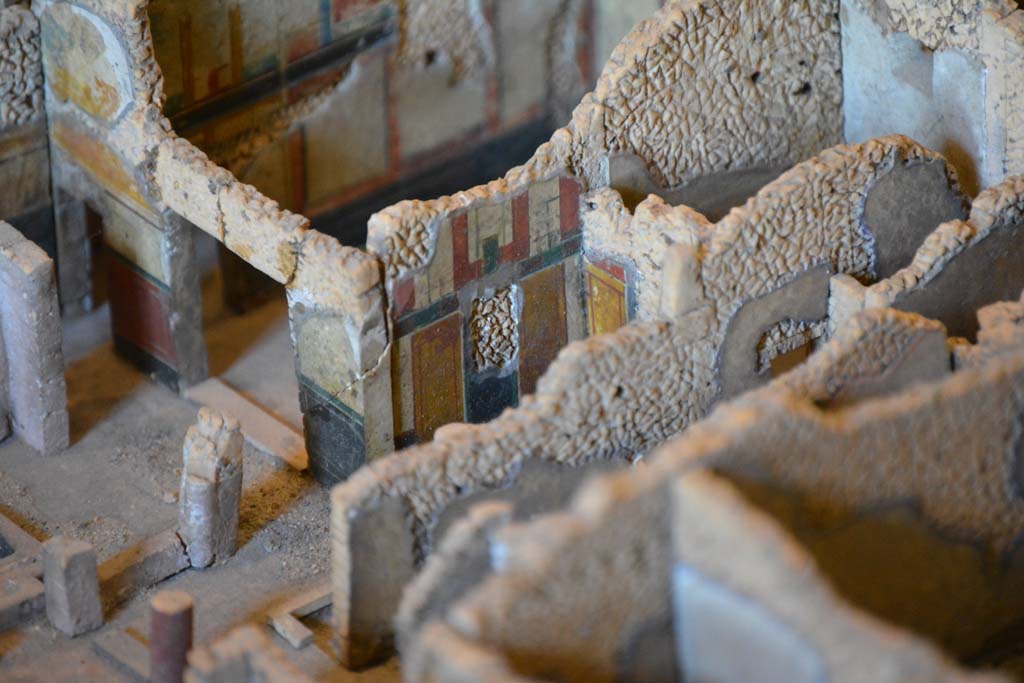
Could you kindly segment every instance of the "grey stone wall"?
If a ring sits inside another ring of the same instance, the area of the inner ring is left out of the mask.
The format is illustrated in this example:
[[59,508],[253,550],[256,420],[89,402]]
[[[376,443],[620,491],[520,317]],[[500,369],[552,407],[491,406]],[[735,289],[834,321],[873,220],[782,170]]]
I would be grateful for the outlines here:
[[[32,447],[46,455],[57,453],[67,447],[69,440],[69,427],[62,347],[62,334],[53,263],[42,250],[5,222],[0,224],[0,330],[4,344],[8,374],[6,384],[0,391],[7,394],[12,431]],[[4,404],[0,400],[0,413]]]

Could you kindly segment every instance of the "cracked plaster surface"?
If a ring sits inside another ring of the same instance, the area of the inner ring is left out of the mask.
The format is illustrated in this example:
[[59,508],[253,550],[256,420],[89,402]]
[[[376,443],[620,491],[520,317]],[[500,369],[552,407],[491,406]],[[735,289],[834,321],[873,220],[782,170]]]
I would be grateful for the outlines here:
[[[941,325],[912,314],[880,309],[857,314],[806,364],[767,387],[743,396],[658,450],[649,467],[593,479],[579,491],[566,511],[540,517],[504,537],[515,563],[495,573],[447,613],[417,634],[421,662],[447,662],[437,680],[452,680],[486,661],[495,679],[529,677],[533,662],[516,658],[515,652],[527,650],[543,656],[548,670],[587,670],[588,680],[600,680],[616,671],[611,657],[631,627],[661,610],[670,591],[664,547],[670,533],[681,540],[678,557],[794,622],[815,625],[801,630],[828,664],[834,681],[891,680],[1004,681],[998,674],[967,675],[912,633],[856,609],[830,585],[831,574],[815,567],[815,556],[785,527],[728,484],[734,473],[750,472],[787,490],[813,492],[833,510],[878,509],[889,501],[911,500],[916,514],[946,540],[968,538],[999,553],[1010,552],[1024,522],[1024,503],[1006,483],[1008,425],[1018,422],[1024,366],[1019,334],[993,343],[1005,350],[941,381],[915,385],[894,396],[868,400],[838,412],[822,412],[812,403],[850,378],[878,373],[913,352],[916,337],[943,332]],[[989,329],[1019,326],[1020,303],[991,306]],[[599,612],[601,626],[579,636],[566,623],[592,623]],[[668,529],[663,525],[671,505],[685,524]],[[624,545],[632,548],[632,562],[610,561]],[[848,666],[851,647],[863,651],[856,666]],[[694,472],[708,466],[725,477]],[[461,647],[476,653],[472,658],[457,656]],[[909,441],[898,437],[911,431],[921,438]],[[863,667],[868,652],[877,666]],[[737,547],[746,559],[736,561]]]
[[668,3],[653,19],[643,22],[618,45],[593,92],[584,97],[567,126],[555,132],[530,161],[489,184],[431,201],[403,201],[376,214],[371,219],[367,248],[382,259],[389,280],[429,265],[440,225],[450,213],[483,202],[500,202],[540,180],[567,173],[581,179],[587,191],[604,186],[603,169],[609,154],[632,153],[644,159],[655,178],[668,187],[711,172],[753,166],[780,165],[806,158],[841,139],[841,98],[839,30],[836,2],[802,0],[786,5],[790,19],[782,21],[765,2],[743,6],[736,0],[683,0]]
[[[894,136],[859,145],[840,146],[793,168],[716,225],[709,226],[686,211],[662,210],[655,200],[650,214],[685,224],[661,227],[669,234],[684,232],[696,219],[697,225],[689,239],[700,248],[703,304],[670,322],[644,321],[567,346],[539,382],[537,393],[489,423],[445,428],[433,441],[370,463],[332,492],[332,544],[335,560],[335,602],[344,643],[348,602],[347,568],[357,550],[349,547],[349,516],[374,507],[386,499],[402,499],[410,512],[419,557],[430,553],[429,536],[438,515],[454,500],[473,491],[513,485],[518,468],[525,458],[539,458],[574,466],[598,459],[635,459],[702,418],[717,395],[716,356],[729,320],[744,302],[753,300],[810,268],[829,261],[838,271],[869,275],[873,259],[870,239],[860,228],[865,194],[874,180],[896,164],[936,157],[905,137]],[[955,188],[955,177],[949,169],[949,181]]]
[[455,82],[481,75],[494,65],[494,47],[490,27],[485,17],[479,0],[398,0],[399,14],[399,35],[396,62],[404,68],[421,69],[431,64],[439,53],[445,55],[453,65],[451,79]]
[[0,126],[5,128],[26,124],[38,118],[43,112],[43,78],[41,62],[39,22],[28,8],[16,5],[0,10]]
[[490,368],[503,368],[511,362],[519,351],[518,308],[516,294],[518,288],[514,285],[495,292],[493,296],[474,300],[470,320],[470,330],[473,343],[473,357],[478,371]]

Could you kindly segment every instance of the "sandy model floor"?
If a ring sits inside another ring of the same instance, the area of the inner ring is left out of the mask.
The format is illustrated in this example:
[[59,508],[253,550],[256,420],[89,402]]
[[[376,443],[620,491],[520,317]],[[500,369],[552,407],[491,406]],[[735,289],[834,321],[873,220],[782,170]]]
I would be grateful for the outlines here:
[[[0,443],[0,511],[40,540],[62,533],[94,544],[100,563],[175,525],[183,439],[187,428],[195,421],[197,406],[147,378],[112,352],[105,308],[66,327],[67,375],[72,447],[59,457],[43,458],[14,438]],[[206,643],[236,625],[250,621],[262,622],[268,608],[328,575],[328,492],[306,475],[291,469],[277,459],[245,444],[244,489],[237,554],[226,565],[201,571],[190,569],[160,584],[158,589],[173,588],[188,591],[196,601],[195,644]],[[284,297],[242,316],[230,316],[215,307],[205,313],[211,372],[283,421],[298,426],[300,418]],[[70,640],[51,627],[44,614],[19,629],[0,633],[0,679],[7,681],[132,681],[138,679],[95,650],[92,640],[110,629],[123,628],[144,638],[148,631],[148,601],[153,588],[106,612],[107,624],[93,633]],[[317,642],[298,652],[276,636],[272,636],[304,670],[328,681],[398,681],[397,662],[357,675],[336,667],[328,641],[329,608],[303,621],[315,631]]]

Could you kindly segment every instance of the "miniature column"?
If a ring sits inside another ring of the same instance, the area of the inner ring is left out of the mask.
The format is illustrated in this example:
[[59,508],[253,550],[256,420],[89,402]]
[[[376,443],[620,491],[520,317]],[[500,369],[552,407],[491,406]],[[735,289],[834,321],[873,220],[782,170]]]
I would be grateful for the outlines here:
[[183,448],[184,466],[182,474],[179,515],[179,534],[185,544],[191,567],[201,568],[226,560],[235,552],[242,490],[243,462],[242,456],[243,438],[238,422],[234,418],[218,414],[205,407],[199,410],[197,423],[188,429]]
[[150,602],[150,636],[149,640],[150,662],[150,683],[182,683],[186,664],[186,656],[192,646],[193,630],[193,600],[189,594],[179,591],[164,591],[157,594]]
[[67,635],[73,637],[98,628],[103,624],[103,614],[99,591],[99,584],[95,552],[90,544],[61,537],[54,537],[43,544],[45,600],[47,616],[53,626]]

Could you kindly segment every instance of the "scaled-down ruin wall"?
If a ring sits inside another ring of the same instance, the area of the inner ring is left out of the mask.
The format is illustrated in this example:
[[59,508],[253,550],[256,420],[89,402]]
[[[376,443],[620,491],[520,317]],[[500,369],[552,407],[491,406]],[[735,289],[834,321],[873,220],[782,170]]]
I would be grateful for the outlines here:
[[[576,194],[606,184],[606,157],[619,152],[641,156],[657,181],[671,187],[704,173],[734,166],[786,165],[839,138],[838,23],[820,3],[795,3],[789,11],[795,20],[779,22],[766,2],[745,3],[745,12],[731,11],[737,1],[675,3],[638,28],[619,48],[595,92],[575,111],[574,122],[543,146],[531,163],[490,186],[412,208],[405,204],[377,218],[369,248],[382,261],[309,230],[309,220],[286,210],[216,166],[174,131],[163,113],[163,80],[155,58],[144,2],[44,1],[33,5],[40,27],[60,244],[86,242],[96,215],[103,216],[104,238],[113,250],[110,295],[116,347],[170,386],[186,387],[207,375],[192,227],[203,229],[252,266],[286,286],[312,469],[325,482],[345,477],[367,458],[391,451],[397,439],[425,439],[445,420],[489,418],[530,389],[560,344],[585,333]],[[461,412],[434,414],[426,396],[434,380],[427,369],[416,389],[416,360],[402,364],[417,347],[436,350],[438,360],[455,359],[456,371],[444,377]],[[561,302],[565,307],[563,330],[535,356],[521,358],[517,350],[551,322]],[[727,84],[744,89],[741,99],[719,102],[722,125],[709,127],[693,116]],[[744,65],[744,74],[723,74],[710,54],[699,54],[713,37]],[[453,299],[458,303],[459,328],[418,341],[401,337],[448,321]],[[481,405],[462,384],[477,381],[499,385],[501,400]],[[455,286],[455,259],[449,268],[435,254],[453,253],[464,225],[461,288]],[[90,271],[81,252],[70,248],[62,264],[80,277]],[[766,59],[777,43],[802,46],[787,59]],[[656,84],[660,95],[638,108],[633,103]],[[451,225],[451,252],[439,236],[442,224]],[[671,153],[681,139],[694,142],[685,155]],[[688,125],[706,137],[684,134]],[[406,298],[397,296],[403,276]]]
[[[832,3],[791,2],[782,18],[770,2],[674,2],[637,28],[616,48],[593,93],[585,96],[568,126],[556,132],[528,163],[495,182],[434,201],[402,202],[372,217],[367,248],[383,262],[394,337],[391,360],[395,436],[398,446],[430,439],[437,426],[454,421],[484,422],[535,389],[536,381],[562,345],[591,333],[613,329],[632,317],[633,310],[615,264],[587,265],[582,255],[589,227],[578,219],[580,193],[614,184],[609,159],[623,154],[640,160],[643,177],[663,188],[675,188],[700,178],[734,170],[786,167],[839,140],[838,24]],[[509,353],[495,362],[479,362],[492,338],[479,329],[497,330],[511,324]],[[510,299],[509,320],[475,321],[474,311],[496,297]]]
[[603,15],[592,0],[535,0],[528,2],[417,0],[330,0],[292,3],[258,0],[211,4],[205,0],[152,0],[148,9],[167,96],[166,112],[177,132],[195,143],[215,161],[288,209],[310,217],[319,229],[354,245],[364,242],[368,214],[402,196],[436,196],[500,174],[504,154],[523,160],[554,130],[547,117],[552,110],[575,106],[594,78],[591,33],[602,22],[620,38],[631,28]]
[[[323,334],[351,349],[347,366],[324,369],[315,352],[297,363],[300,378],[322,372],[333,374],[353,373],[340,381],[359,384],[359,406],[377,400],[373,387],[362,387],[361,375],[373,369],[387,343],[379,271],[374,259],[358,249],[343,247],[334,239],[309,230],[307,219],[280,209],[278,205],[213,164],[191,144],[175,135],[162,112],[162,78],[154,57],[144,2],[42,2],[34,5],[41,27],[55,185],[67,200],[57,213],[61,235],[86,234],[88,209],[103,214],[107,242],[115,253],[111,267],[111,304],[116,347],[172,386],[184,387],[204,378],[207,371],[200,316],[202,310],[192,238],[198,226],[258,270],[287,287],[295,348],[323,348]],[[305,394],[307,433],[315,434],[319,415]],[[370,445],[371,451],[391,450],[391,437]],[[385,405],[391,403],[387,384],[379,388]]]
[[999,182],[1008,175],[1024,173],[1024,84],[1019,76],[1024,67],[1024,10],[1014,0],[971,0],[940,3],[899,0],[841,0],[845,135],[849,143],[896,132],[907,135],[944,154],[956,167],[969,195]]
[[[969,674],[946,659],[982,669],[1004,665],[1018,656],[1010,644],[1024,604],[1018,597],[1023,573],[1017,539],[1024,525],[1024,509],[1019,484],[1020,399],[1024,370],[1019,328],[1022,304],[1015,302],[980,311],[983,330],[979,347],[957,348],[958,370],[953,374],[941,324],[885,308],[854,315],[819,355],[771,385],[732,402],[656,453],[647,467],[594,480],[583,487],[567,511],[493,533],[491,558],[500,558],[493,574],[418,633],[409,634],[403,665],[412,677],[434,680],[664,680],[683,679],[795,681],[1006,680],[997,675]],[[756,653],[756,673],[744,668],[752,661],[735,652]],[[718,476],[695,472],[706,467]]]
[[58,454],[69,445],[69,424],[62,344],[63,338],[53,262],[42,249],[8,224],[0,221],[0,440],[13,432],[32,448],[46,455]]
[[[254,268],[287,287],[312,470],[325,483],[342,479],[367,460],[427,437],[443,422],[489,418],[530,390],[561,343],[645,315],[641,302],[648,273],[659,269],[645,254],[624,253],[575,215],[575,195],[606,187],[653,187],[677,198],[720,177],[767,178],[841,138],[840,34],[835,2],[792,2],[782,11],[765,0],[689,0],[671,3],[635,30],[615,51],[594,92],[586,96],[567,127],[556,132],[528,164],[486,186],[435,201],[402,203],[374,217],[367,252],[345,248],[310,229],[308,219],[288,211],[223,170],[177,134],[163,113],[163,80],[155,58],[144,2],[44,1],[32,6],[39,20],[60,244],[86,242],[97,213],[103,217],[105,238],[113,251],[111,299],[116,347],[172,386],[185,387],[206,376],[192,227],[206,231]],[[785,349],[809,332],[786,322],[770,334],[766,348]],[[90,271],[79,250],[69,247],[60,267],[72,279]],[[682,253],[678,278],[692,276],[693,259]],[[670,309],[684,313],[687,301],[679,300]],[[538,329],[553,331],[538,344]]]
[[45,250],[51,258],[56,258],[56,245],[53,235],[53,210],[51,198],[49,160],[43,99],[44,95],[38,18],[25,6],[13,5],[0,8],[0,121],[0,183],[4,188],[0,201],[0,216]]
[[840,321],[859,309],[886,306],[916,312],[941,321],[953,336],[974,339],[978,331],[977,322],[972,312],[988,304],[1013,298],[1024,288],[1024,270],[1018,258],[1024,232],[1024,177],[1014,176],[978,195],[972,205],[969,218],[942,224],[926,239],[909,264],[889,277],[869,286],[838,275],[833,282],[830,307],[834,321]]
[[[659,230],[700,256],[688,261],[693,278],[666,284],[681,303],[664,322],[645,321],[568,346],[539,382],[537,393],[489,424],[442,428],[431,443],[370,464],[333,492],[334,609],[344,661],[357,666],[389,652],[392,616],[400,589],[431,548],[432,540],[465,505],[461,497],[512,487],[498,496],[510,498],[524,515],[555,506],[582,475],[579,466],[594,462],[632,460],[704,416],[714,401],[766,381],[772,356],[784,352],[792,339],[772,336],[778,329],[792,330],[800,345],[828,330],[829,273],[852,273],[869,280],[893,254],[913,255],[913,248],[947,217],[964,215],[955,175],[942,158],[899,136],[852,146],[839,146],[794,167],[716,225],[687,209],[662,212]],[[916,207],[911,219],[873,207],[879,192],[890,202]],[[657,293],[643,292],[642,301],[658,301]],[[650,286],[660,269],[646,271]],[[548,488],[538,495],[538,480]]]

